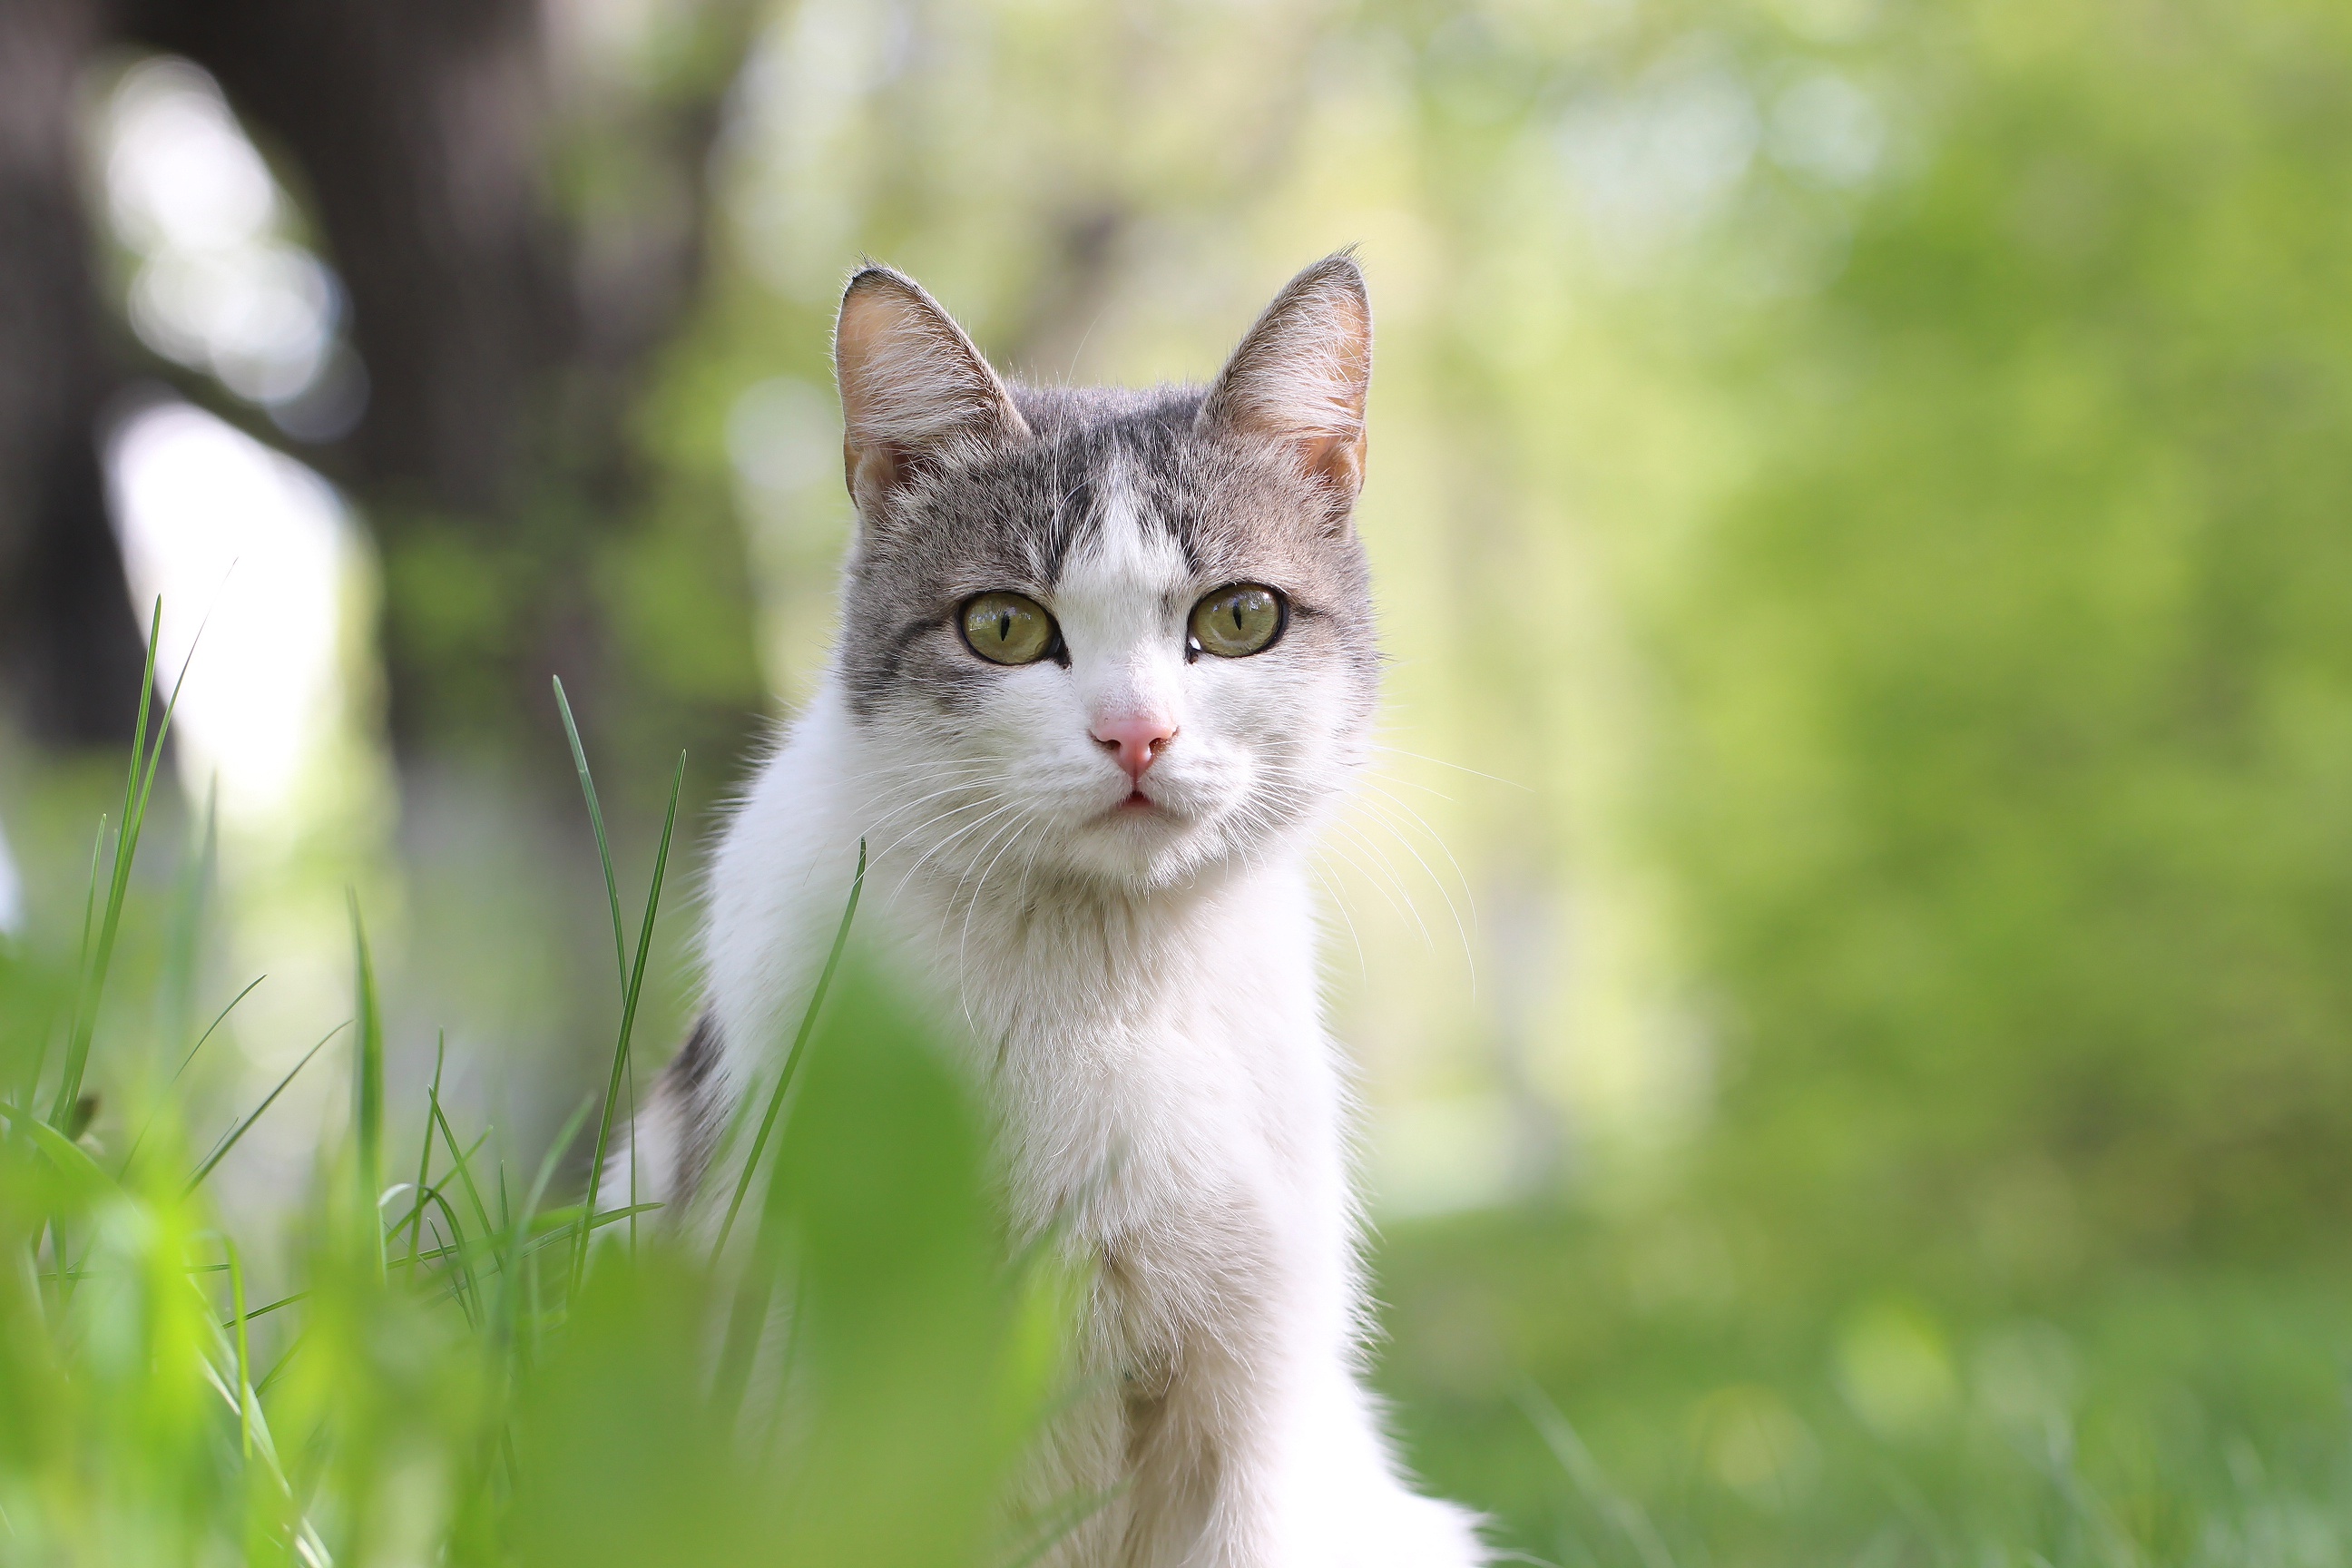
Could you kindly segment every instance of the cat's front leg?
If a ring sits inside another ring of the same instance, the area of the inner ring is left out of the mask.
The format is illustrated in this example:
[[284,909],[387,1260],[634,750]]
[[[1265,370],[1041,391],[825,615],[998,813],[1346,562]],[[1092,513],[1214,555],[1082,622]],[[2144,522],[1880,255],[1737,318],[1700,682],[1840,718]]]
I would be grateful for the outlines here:
[[1269,1489],[1278,1504],[1278,1562],[1339,1568],[1475,1568],[1489,1560],[1475,1533],[1474,1515],[1454,1505],[1416,1494],[1401,1476],[1370,1397],[1354,1381],[1348,1356],[1320,1358],[1311,1369],[1306,1390],[1283,1411],[1281,1436],[1272,1451],[1273,1479]]
[[1469,1568],[1486,1561],[1465,1511],[1415,1495],[1399,1478],[1368,1398],[1353,1380],[1344,1323],[1277,1289],[1254,1298],[1223,1297],[1207,1321],[1192,1325],[1164,1381],[1130,1379],[1125,1404],[1129,1479],[1123,1568]]

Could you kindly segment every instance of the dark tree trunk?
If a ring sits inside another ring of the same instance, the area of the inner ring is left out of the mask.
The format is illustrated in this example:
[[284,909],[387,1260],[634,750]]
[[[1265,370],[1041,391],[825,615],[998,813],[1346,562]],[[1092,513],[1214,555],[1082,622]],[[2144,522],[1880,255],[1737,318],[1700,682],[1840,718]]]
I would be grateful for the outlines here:
[[540,170],[548,127],[536,4],[520,0],[133,0],[127,20],[141,41],[192,58],[214,74],[236,109],[301,187],[353,302],[353,334],[372,383],[369,406],[344,458],[369,489],[424,507],[471,514],[491,527],[512,500],[513,473],[525,454],[525,422],[541,377],[571,353],[574,334],[562,237],[549,214]]
[[[636,681],[615,656],[611,584],[596,572],[646,510],[649,486],[624,426],[650,353],[683,318],[701,270],[707,153],[753,12],[742,0],[709,0],[690,13],[710,30],[705,76],[650,104],[602,105],[665,187],[620,218],[626,233],[584,237],[553,200],[551,165],[567,132],[535,0],[0,0],[0,588],[11,679],[40,734],[118,733],[136,695],[138,643],[115,558],[91,432],[116,380],[105,364],[79,194],[72,96],[91,47],[116,38],[187,57],[209,70],[313,216],[351,300],[350,331],[371,384],[365,416],[347,438],[300,453],[352,491],[381,548],[386,581],[383,637],[394,742],[404,764],[484,754],[567,785],[571,773],[548,700],[548,674],[563,673],[590,725],[620,723],[640,739],[733,745],[749,712],[696,712]],[[738,593],[743,660],[743,710],[754,707],[747,595]],[[588,255],[628,258],[590,272]]]
[[[623,249],[649,259],[611,289],[585,288],[582,237],[551,199],[548,164],[560,127],[536,0],[136,0],[131,24],[141,39],[204,64],[307,195],[352,300],[353,338],[372,384],[368,411],[334,464],[365,505],[387,568],[384,638],[394,742],[404,759],[488,754],[560,782],[570,778],[546,684],[559,670],[596,718],[647,703],[616,665],[608,606],[592,576],[603,542],[627,524],[646,496],[623,424],[647,353],[679,321],[699,271],[704,165],[726,70],[683,96],[669,122],[636,126],[688,201],[667,205],[683,221],[630,235]],[[747,35],[748,10],[727,5],[707,15],[736,37],[718,53],[730,63]]]
[[[371,382],[366,415],[331,462],[361,499],[389,571],[383,630],[394,742],[403,757],[502,749],[544,704],[544,675],[519,689],[549,652],[547,618],[572,584],[544,571],[528,600],[503,580],[518,554],[539,554],[528,524],[553,386],[578,340],[562,235],[549,211],[540,167],[549,130],[537,5],[527,0],[134,0],[129,21],[140,40],[203,64],[308,202],[352,301],[352,334]],[[447,602],[488,602],[497,610],[488,625],[444,614]]]
[[143,653],[109,517],[98,446],[100,414],[114,381],[94,287],[93,255],[81,205],[73,100],[84,62],[103,34],[104,15],[84,0],[8,0],[0,5],[0,675],[18,724],[36,740],[58,746],[127,742],[137,699]]

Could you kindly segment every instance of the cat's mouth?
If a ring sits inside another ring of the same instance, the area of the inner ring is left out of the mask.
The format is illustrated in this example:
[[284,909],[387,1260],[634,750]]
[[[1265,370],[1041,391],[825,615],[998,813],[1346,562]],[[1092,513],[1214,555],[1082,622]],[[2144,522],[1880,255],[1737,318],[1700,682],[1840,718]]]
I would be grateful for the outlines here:
[[1159,805],[1139,789],[1136,787],[1114,809],[1116,813],[1123,815],[1153,812],[1160,809]]

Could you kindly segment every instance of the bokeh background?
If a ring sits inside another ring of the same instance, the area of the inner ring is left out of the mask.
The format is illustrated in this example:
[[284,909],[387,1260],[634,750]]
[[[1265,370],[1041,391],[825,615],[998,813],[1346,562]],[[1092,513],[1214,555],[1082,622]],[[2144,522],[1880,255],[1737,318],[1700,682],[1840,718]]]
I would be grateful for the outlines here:
[[[169,1040],[264,973],[187,1091],[226,1119],[348,1010],[346,891],[357,889],[384,970],[399,1093],[422,1083],[445,1037],[453,1084],[533,1156],[607,1059],[601,876],[548,681],[566,681],[630,884],[642,882],[673,758],[688,753],[687,869],[764,731],[816,678],[848,525],[825,340],[841,279],[868,254],[919,275],[1007,370],[1043,382],[1203,378],[1292,270],[1357,244],[1380,321],[1365,535],[1391,659],[1379,772],[1323,855],[1335,1025],[1359,1061],[1387,1386],[1415,1465],[1538,1560],[1564,1563],[2352,1561],[2352,11],[2326,0],[13,0],[0,36],[0,928],[69,941],[160,594],[159,664],[186,679],[159,869],[215,878],[226,918],[177,938],[163,917],[131,936]],[[222,1171],[237,1202],[265,1210],[341,1111],[333,1091],[303,1089]],[[673,1038],[693,988],[682,904],[660,952],[654,1038]]]

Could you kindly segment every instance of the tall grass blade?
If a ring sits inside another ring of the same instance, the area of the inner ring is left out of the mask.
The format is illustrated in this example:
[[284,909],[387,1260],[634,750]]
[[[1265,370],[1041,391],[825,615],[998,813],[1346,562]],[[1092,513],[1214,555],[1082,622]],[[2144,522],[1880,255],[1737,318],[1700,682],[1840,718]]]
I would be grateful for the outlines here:
[[121,826],[117,835],[108,896],[95,949],[77,998],[74,1019],[58,1096],[50,1118],[52,1124],[65,1128],[79,1099],[96,1020],[150,795],[187,670],[184,664],[149,745],[147,728],[153,690],[156,639],[160,632],[162,600],[158,598],[152,616]]
[[[162,606],[160,595],[153,605],[146,645],[123,806],[118,829],[105,923],[96,946],[92,945],[90,921],[96,904],[97,857],[94,853],[89,900],[86,902],[82,958],[63,1072],[49,1121],[62,1129],[70,1109],[79,1100],[95,1016],[95,991],[100,989],[107,958],[100,953],[108,948],[116,909],[114,888],[126,880],[127,868],[121,844],[128,831],[146,750],[146,741],[153,691],[155,660]],[[104,838],[104,821],[101,817],[100,838]]]
[[384,1233],[379,1207],[383,1190],[383,1047],[382,1019],[372,960],[355,890],[349,894],[355,967],[357,1032],[353,1062],[353,1123],[356,1134],[360,1210],[379,1279],[384,1268]]
[[289,1340],[273,1368],[254,1389],[257,1401],[267,1393],[289,1369],[296,1356],[308,1344],[308,1331],[304,1330]]
[[241,1453],[249,1461],[253,1446],[251,1370],[245,1285],[239,1253],[233,1239],[226,1236],[222,1237],[230,1279],[234,1334],[236,1384],[240,1424]]
[[429,1170],[434,1127],[433,1117],[436,1110],[446,1057],[446,1029],[436,1033],[436,1052],[434,1074],[428,1090],[428,1107],[420,1150],[415,1186],[418,1197],[411,1227],[411,1249],[407,1266],[413,1273],[416,1265],[421,1240],[424,1212],[424,1196],[428,1192]]
[[351,1025],[350,1020],[337,1026],[310,1048],[279,1081],[249,1115],[225,1138],[205,1159],[191,1177],[184,1189],[184,1196],[194,1192],[258,1121],[301,1071],[335,1037]]
[[553,689],[565,729],[599,851],[606,887],[615,943],[617,978],[625,989],[627,984],[627,965],[624,923],[617,893],[617,882],[599,802],[576,723],[560,677],[551,677]]
[[[76,964],[76,1011],[67,1035],[69,1057],[73,1041],[80,1037],[81,1026],[79,1015],[91,965],[101,867],[108,837],[109,819],[101,813],[91,856],[86,892],[84,915]],[[50,1121],[62,1126],[64,1110],[69,1102],[62,1080]],[[79,1096],[79,1074],[74,1074],[74,1099]],[[37,1068],[34,1089],[38,1088]]]
[[595,1104],[593,1095],[585,1098],[567,1120],[545,1152],[520,1213],[510,1215],[503,1232],[500,1262],[502,1283],[502,1304],[508,1309],[509,1331],[515,1326],[511,1318],[518,1300],[513,1285],[525,1254],[522,1243],[528,1236],[531,1221],[563,1154],[579,1132]]
[[[473,1175],[470,1165],[470,1151],[460,1148],[436,1097],[431,1103],[431,1110],[484,1234],[496,1229]],[[478,1150],[480,1143],[478,1140],[472,1149]]]
[[437,1189],[430,1196],[430,1200],[450,1223],[453,1240],[444,1240],[439,1225],[434,1225],[436,1247],[419,1254],[420,1260],[446,1261],[450,1265],[446,1277],[449,1298],[455,1301],[471,1327],[480,1327],[479,1288],[473,1276],[468,1244],[464,1238],[450,1205]]
[[[460,1147],[436,1095],[429,1102],[430,1112],[441,1133],[461,1183],[477,1216],[484,1237],[491,1236],[495,1229],[471,1169],[470,1152]],[[451,1245],[457,1249],[455,1268],[460,1284],[458,1295],[462,1304],[469,1292],[477,1306],[467,1309],[469,1318],[478,1323],[480,1288],[473,1268],[474,1249],[469,1249],[464,1230],[446,1201],[441,1205],[451,1227]]]
[[[311,1292],[307,1289],[294,1292],[267,1304],[241,1313],[243,1321],[249,1321],[270,1314],[308,1299]],[[229,1324],[224,1322],[224,1329],[230,1328]]]
[[1673,1555],[1645,1510],[1612,1485],[1564,1414],[1538,1389],[1529,1383],[1519,1390],[1515,1400],[1583,1497],[1628,1540],[1646,1568],[1675,1568]]
[[[257,977],[233,997],[195,1041],[166,1083],[166,1089],[176,1084],[205,1044],[235,1008],[268,977],[266,973]],[[160,1097],[157,1105],[151,1109],[125,1157],[122,1169],[126,1174],[131,1169],[141,1146],[163,1108]]]
[[166,1086],[175,1084],[192,1064],[195,1057],[237,1005],[268,977],[266,973],[257,976],[234,995],[196,1039],[176,1068]]
[[583,1213],[569,1282],[576,1291],[586,1265],[592,1228],[588,1221],[594,1207],[608,1151],[614,1113],[629,1066],[631,1039],[663,886],[687,760],[682,751],[676,767],[634,963],[626,981],[622,1018],[589,1174],[589,1196]]
[[830,952],[803,1013],[793,1044],[770,1098],[751,1149],[743,1164],[714,1249],[722,1252],[782,1110],[787,1091],[814,1028],[814,1025],[842,956],[857,908],[867,867],[866,841],[861,839],[856,874]]

